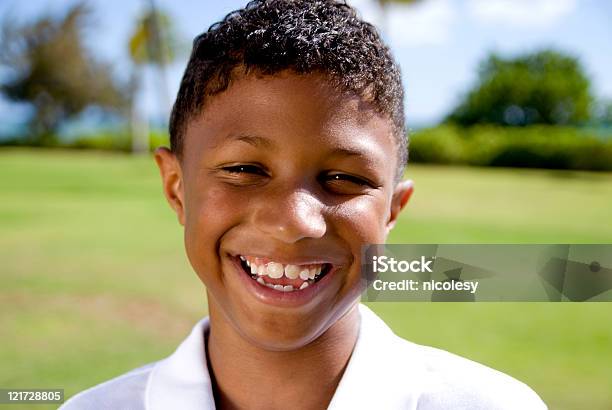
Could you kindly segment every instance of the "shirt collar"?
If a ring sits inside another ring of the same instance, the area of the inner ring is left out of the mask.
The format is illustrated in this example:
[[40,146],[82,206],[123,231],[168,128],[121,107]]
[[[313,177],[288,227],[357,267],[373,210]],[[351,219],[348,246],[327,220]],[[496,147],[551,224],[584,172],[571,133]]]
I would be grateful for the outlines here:
[[[351,357],[330,404],[327,410],[334,410],[364,408],[381,408],[385,409],[400,408],[416,408],[421,381],[417,379],[419,362],[414,349],[409,348],[415,345],[397,337],[386,323],[367,307],[360,304],[359,308],[361,320],[359,335]],[[410,366],[396,365],[400,362],[410,364]]]
[[145,410],[162,410],[172,408],[177,408],[187,410],[215,409],[214,399],[211,380],[209,375],[205,349],[205,334],[209,328],[209,320],[208,316],[197,323],[190,334],[171,356],[157,363],[150,376],[145,394]]

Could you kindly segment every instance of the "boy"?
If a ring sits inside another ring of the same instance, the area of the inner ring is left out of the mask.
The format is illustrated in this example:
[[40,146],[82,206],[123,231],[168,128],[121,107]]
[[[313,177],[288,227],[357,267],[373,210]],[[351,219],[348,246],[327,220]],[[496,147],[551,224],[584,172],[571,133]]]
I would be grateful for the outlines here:
[[399,409],[504,408],[537,409],[546,408],[537,395],[526,386],[501,373],[442,351],[399,340],[380,319],[358,302],[361,294],[360,253],[363,244],[383,243],[413,191],[411,183],[400,180],[406,160],[402,86],[399,69],[373,27],[359,19],[348,5],[329,0],[272,0],[251,2],[196,38],[170,121],[171,149],[158,149],[154,155],[161,172],[164,194],[184,228],[185,250],[192,266],[207,288],[210,317],[202,320],[171,357],[133,371],[80,394],[65,404],[66,409],[112,408],[123,409]]

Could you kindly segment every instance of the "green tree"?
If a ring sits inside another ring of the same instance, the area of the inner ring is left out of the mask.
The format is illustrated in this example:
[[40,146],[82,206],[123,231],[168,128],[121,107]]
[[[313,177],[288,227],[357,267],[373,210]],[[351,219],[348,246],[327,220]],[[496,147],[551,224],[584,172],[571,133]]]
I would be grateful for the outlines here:
[[150,7],[139,19],[130,38],[129,45],[130,56],[135,64],[153,64],[159,66],[164,66],[174,59],[176,42],[172,21],[168,14],[155,8],[156,7],[153,3]]
[[465,97],[456,109],[448,116],[447,120],[463,125],[470,125],[478,123],[489,123],[516,126],[538,123],[551,124],[574,124],[589,120],[591,104],[593,100],[590,90],[590,82],[577,58],[550,49],[507,59],[494,54],[489,56],[481,65],[478,83]]
[[[132,82],[134,95],[142,87],[143,73],[142,67],[146,65],[154,66],[157,70],[159,85],[158,90],[162,109],[169,112],[171,108],[170,92],[167,77],[167,65],[175,59],[176,52],[179,48],[177,36],[170,16],[157,8],[153,0],[148,0],[149,7],[138,20],[129,41],[129,53],[134,65],[132,72]],[[140,113],[136,104],[136,98],[133,94],[132,99],[133,103],[131,113],[133,152],[140,152],[147,151],[149,147],[149,137],[148,122],[145,114]]]
[[57,130],[61,123],[76,116],[89,106],[93,105],[112,110],[122,110],[127,104],[128,97],[116,83],[112,75],[110,66],[95,59],[87,50],[83,41],[83,28],[91,28],[90,10],[82,3],[77,3],[59,18],[47,14],[32,22],[20,23],[5,17],[2,23],[1,32],[3,46],[0,50],[0,63],[6,71],[5,80],[0,86],[0,90],[9,100],[28,103],[34,108],[29,124],[31,142],[38,144],[45,144],[54,142]]

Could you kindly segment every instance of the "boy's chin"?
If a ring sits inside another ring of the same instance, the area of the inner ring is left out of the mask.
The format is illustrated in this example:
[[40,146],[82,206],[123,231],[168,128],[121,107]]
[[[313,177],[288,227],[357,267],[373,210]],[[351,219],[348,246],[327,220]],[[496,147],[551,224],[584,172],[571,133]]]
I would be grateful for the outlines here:
[[[350,310],[351,304],[333,311],[321,312],[307,316],[301,315],[297,317],[291,314],[283,315],[263,315],[257,320],[250,319],[236,325],[240,326],[239,332],[252,345],[267,351],[293,351],[306,348],[339,323],[346,312]],[[349,320],[358,317],[346,317]]]
[[298,322],[289,318],[286,321],[276,317],[272,320],[250,321],[241,325],[240,332],[247,341],[254,346],[267,351],[292,351],[302,349],[320,337],[331,326],[323,319],[320,324],[313,320],[301,320]]

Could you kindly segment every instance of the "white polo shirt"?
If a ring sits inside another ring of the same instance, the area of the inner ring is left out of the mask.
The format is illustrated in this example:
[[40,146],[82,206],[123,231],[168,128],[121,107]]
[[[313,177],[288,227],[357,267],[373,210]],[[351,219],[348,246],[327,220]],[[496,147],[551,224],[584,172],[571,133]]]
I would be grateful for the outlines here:
[[[523,410],[546,409],[545,405],[536,393],[526,385],[502,373],[475,362],[435,348],[418,345],[404,340],[395,335],[388,326],[367,307],[360,304],[361,325],[358,339],[346,369],[329,406],[329,410],[382,409],[438,410],[443,409],[519,409]],[[75,395],[62,406],[61,410],[119,409],[124,410],[163,410],[173,409],[190,410],[215,409],[215,404],[206,361],[204,335],[209,329],[209,318],[205,318],[196,324],[191,333],[170,357],[134,370]]]

